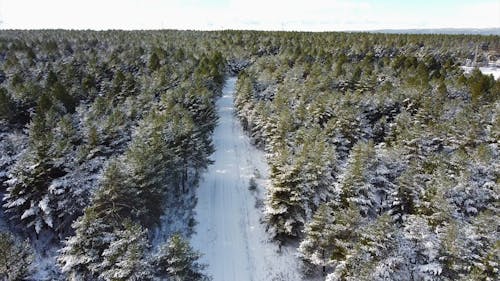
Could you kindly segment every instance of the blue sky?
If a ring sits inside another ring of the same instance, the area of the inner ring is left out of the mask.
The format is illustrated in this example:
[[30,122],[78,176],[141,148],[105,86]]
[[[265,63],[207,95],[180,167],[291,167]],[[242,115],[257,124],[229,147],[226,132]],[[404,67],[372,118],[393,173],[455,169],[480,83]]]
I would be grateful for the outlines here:
[[168,0],[0,0],[0,28],[38,29],[42,28],[91,29],[157,29],[164,28],[209,30],[218,29],[296,30],[321,31],[426,28],[459,28],[470,27],[475,28],[500,27],[500,0],[415,0],[407,1],[385,0],[282,0]]

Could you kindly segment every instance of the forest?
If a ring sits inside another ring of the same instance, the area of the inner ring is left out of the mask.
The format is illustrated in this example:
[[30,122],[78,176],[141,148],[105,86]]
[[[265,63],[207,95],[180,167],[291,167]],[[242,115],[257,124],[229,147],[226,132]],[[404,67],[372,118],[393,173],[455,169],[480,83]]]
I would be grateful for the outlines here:
[[235,113],[255,145],[266,152],[271,176],[263,209],[264,223],[276,244],[296,246],[304,280],[498,280],[500,273],[499,207],[500,191],[500,81],[477,70],[466,75],[460,66],[477,55],[474,51],[500,50],[500,36],[379,34],[374,33],[218,31],[74,31],[52,30],[27,31],[0,30],[0,196],[2,200],[0,228],[0,280],[210,280],[199,260],[200,254],[188,244],[196,222],[193,214],[198,183],[209,164],[214,150],[212,136],[218,120],[215,105],[227,77],[237,75]]

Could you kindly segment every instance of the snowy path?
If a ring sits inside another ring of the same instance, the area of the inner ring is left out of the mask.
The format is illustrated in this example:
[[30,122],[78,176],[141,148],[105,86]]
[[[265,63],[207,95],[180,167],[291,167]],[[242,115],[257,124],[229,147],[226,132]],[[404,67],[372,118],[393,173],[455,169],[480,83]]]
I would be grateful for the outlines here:
[[[209,167],[201,182],[197,192],[198,202],[195,210],[197,223],[196,231],[191,240],[192,245],[204,255],[201,261],[209,265],[207,273],[212,276],[214,281],[232,281],[301,280],[300,276],[297,271],[297,261],[295,257],[295,250],[291,248],[283,248],[279,254],[277,245],[269,241],[269,236],[265,231],[265,226],[259,222],[262,211],[256,207],[257,198],[261,199],[264,195],[264,187],[267,183],[268,170],[264,153],[251,146],[249,139],[244,133],[237,119],[234,115],[233,100],[236,78],[232,77],[227,80],[223,90],[223,95],[217,102],[217,108],[219,116],[219,122],[213,137],[216,150],[212,157],[215,163]],[[250,178],[255,174],[261,174],[257,182],[259,186],[255,192],[248,189]]]
[[[500,78],[500,68],[498,67],[479,67],[479,69],[483,74],[488,75],[493,75],[494,77],[494,79],[499,80]],[[471,73],[474,68],[475,67],[470,67],[462,66],[462,68],[465,72],[466,73]]]

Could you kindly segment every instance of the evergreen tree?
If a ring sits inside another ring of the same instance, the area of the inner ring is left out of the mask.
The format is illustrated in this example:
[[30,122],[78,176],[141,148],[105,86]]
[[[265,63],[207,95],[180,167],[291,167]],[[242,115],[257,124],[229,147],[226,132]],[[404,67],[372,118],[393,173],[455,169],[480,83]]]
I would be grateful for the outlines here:
[[339,187],[342,192],[341,197],[342,202],[347,205],[351,202],[355,202],[359,207],[362,214],[366,216],[368,215],[373,216],[377,213],[379,201],[377,202],[376,190],[371,181],[372,173],[376,164],[375,153],[373,143],[364,144],[358,143],[354,148],[348,161],[349,165],[339,181]]
[[99,275],[103,280],[116,281],[124,281],[128,280],[132,281],[153,280],[153,270],[146,254],[149,247],[147,239],[147,232],[140,226],[130,221],[126,220],[120,228],[115,230],[112,234],[113,238],[107,249],[102,252],[102,256],[103,260],[98,269]]
[[[134,199],[128,198],[130,206],[133,206],[131,214],[133,218],[138,218],[142,225],[151,226],[158,222],[159,217],[163,214],[163,206],[165,199],[165,195],[170,182],[168,175],[168,170],[172,168],[168,152],[166,145],[159,132],[151,134],[145,133],[133,142],[127,151],[125,156],[125,160],[128,174],[128,178],[123,182],[124,188]],[[145,132],[143,127],[141,132]]]
[[410,267],[411,274],[415,279],[424,280],[428,280],[440,275],[441,275],[443,267],[441,262],[439,259],[439,240],[436,235],[432,230],[426,219],[419,216],[411,215],[408,218],[403,229],[403,238],[407,241],[410,248],[407,250],[409,255]]
[[27,229],[33,229],[37,235],[45,228],[55,228],[54,197],[49,190],[52,180],[66,174],[63,170],[55,166],[51,158],[50,147],[53,137],[49,123],[51,118],[50,115],[37,114],[30,125],[29,130],[29,134],[31,142],[28,150],[23,157],[18,160],[8,183],[7,192],[4,197],[4,206],[7,212],[11,214],[16,221],[21,221]]
[[0,232],[0,277],[2,280],[9,281],[26,280],[32,269],[31,265],[33,257],[31,248],[28,241],[21,242],[16,240],[12,234],[5,232]]
[[308,264],[324,267],[326,273],[326,266],[330,265],[331,261],[330,260],[329,254],[332,250],[327,235],[327,229],[334,225],[335,218],[334,217],[334,208],[325,204],[319,206],[312,219],[305,228],[305,237],[298,249],[302,259]]
[[468,81],[469,86],[471,94],[471,98],[473,103],[477,103],[482,99],[487,97],[490,93],[490,89],[494,86],[494,81],[492,78],[482,74],[478,68],[475,68],[472,73]]
[[64,112],[70,113],[74,113],[77,105],[77,101],[75,99],[68,91],[64,85],[56,81],[55,85],[53,85],[51,89],[52,93],[53,98],[54,97],[55,101],[61,103],[64,109],[60,109]]
[[304,208],[303,195],[300,186],[300,167],[291,162],[292,159],[289,151],[285,148],[277,151],[271,164],[271,170],[270,175],[272,187],[268,195],[268,208],[266,212],[269,224],[274,228],[274,236],[282,242],[289,237],[298,237],[305,222],[306,213]]
[[149,70],[153,72],[159,69],[160,65],[160,61],[156,52],[153,52],[150,56],[149,61],[149,65],[148,63]]
[[332,175],[336,168],[336,156],[333,150],[325,141],[326,137],[316,130],[310,131],[306,131],[304,139],[297,142],[303,142],[303,144],[298,152],[296,158],[297,163],[295,165],[299,166],[300,172],[300,176],[301,181],[299,185],[303,192],[304,200],[304,208],[309,219],[312,214],[321,203],[331,200],[334,195],[333,186],[334,181]]
[[184,109],[174,106],[170,109],[171,114],[165,113],[169,116],[168,124],[164,132],[164,138],[170,148],[178,158],[177,166],[172,167],[177,170],[176,172],[178,182],[183,191],[187,190],[188,178],[188,171],[190,167],[202,168],[207,161],[209,154],[204,154],[210,151],[204,151],[204,145],[202,135],[198,132],[192,119]]
[[500,223],[490,211],[484,211],[480,213],[471,221],[473,232],[465,232],[466,235],[473,234],[470,236],[463,236],[470,238],[465,241],[470,244],[466,245],[467,254],[462,257],[469,260],[467,269],[469,270],[470,274],[470,278],[474,278],[486,280],[493,280],[498,279],[499,275],[498,266],[498,259],[500,255],[500,247],[498,239],[498,228],[500,227]]
[[376,220],[370,222],[366,225],[357,229],[357,234],[359,237],[359,242],[356,243],[353,249],[349,254],[346,263],[346,269],[345,278],[357,280],[387,280],[395,277],[391,273],[398,270],[395,268],[386,268],[391,266],[391,259],[398,258],[395,254],[395,246],[397,242],[396,228],[388,214],[380,215]]
[[424,193],[427,186],[426,182],[430,177],[423,171],[421,162],[417,160],[413,160],[409,164],[405,171],[401,173],[395,181],[396,185],[395,189],[389,194],[389,201],[391,204],[389,212],[395,221],[403,223],[408,215],[416,214],[418,206],[421,205],[421,198]]
[[248,118],[253,104],[252,97],[253,91],[251,81],[249,76],[244,72],[239,74],[237,83],[236,88],[236,94],[234,102],[236,108],[239,116],[243,124],[244,129],[248,129]]
[[101,264],[103,260],[103,252],[108,248],[113,236],[113,225],[99,214],[92,206],[84,210],[84,214],[73,223],[75,234],[64,241],[64,246],[60,251],[58,259],[62,272],[66,275],[68,279],[73,281],[86,280],[96,280],[100,272]]
[[330,272],[334,267],[338,271],[345,270],[347,262],[346,258],[350,256],[359,238],[358,227],[362,224],[362,219],[356,206],[352,204],[346,208],[341,208],[335,207],[331,204],[326,205],[322,205],[316,212],[312,220],[305,229],[306,236],[300,245],[299,251],[303,260],[312,265],[321,266],[323,273]]
[[96,147],[99,143],[99,136],[97,132],[97,130],[95,126],[91,126],[89,129],[87,137],[87,143],[90,148],[92,148]]
[[115,74],[113,78],[112,87],[114,96],[118,96],[121,94],[123,86],[125,80],[125,76],[122,71],[118,70]]
[[4,119],[2,120],[10,121],[12,117],[13,117],[15,112],[14,107],[14,105],[6,89],[2,87],[1,89],[0,87],[0,120]]
[[155,257],[155,264],[156,270],[160,277],[164,278],[166,277],[176,281],[188,281],[209,280],[211,279],[202,273],[202,272],[206,266],[197,262],[200,257],[200,254],[194,251],[191,247],[188,242],[183,239],[179,234],[174,234],[166,244],[161,245],[158,253]]
[[128,188],[126,184],[126,177],[124,165],[116,159],[110,161],[109,165],[105,169],[99,190],[95,194],[92,204],[93,211],[97,212],[100,217],[104,217],[109,221],[116,223],[120,222],[125,219],[130,217],[139,211],[135,205],[136,194],[135,193],[136,190],[132,188]]

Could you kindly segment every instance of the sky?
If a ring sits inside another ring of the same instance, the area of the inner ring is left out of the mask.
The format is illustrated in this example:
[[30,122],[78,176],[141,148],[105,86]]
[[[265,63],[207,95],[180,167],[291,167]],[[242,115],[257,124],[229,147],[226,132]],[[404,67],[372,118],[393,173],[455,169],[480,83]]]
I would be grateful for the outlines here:
[[275,30],[324,31],[342,31],[392,29],[453,28],[483,28],[500,27],[500,0],[333,0],[169,0],[0,0],[0,29],[93,29],[97,30],[116,29],[185,29],[208,30],[231,29]]

